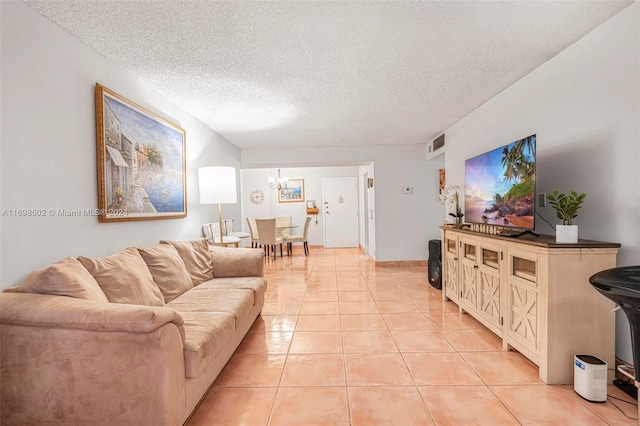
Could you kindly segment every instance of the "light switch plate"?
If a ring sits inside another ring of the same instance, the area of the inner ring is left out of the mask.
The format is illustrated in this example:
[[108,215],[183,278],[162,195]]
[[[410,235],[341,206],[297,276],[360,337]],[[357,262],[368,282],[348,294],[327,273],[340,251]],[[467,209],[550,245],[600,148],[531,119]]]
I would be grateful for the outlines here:
[[547,202],[546,193],[539,193],[538,196],[538,206],[541,207],[545,207],[547,206]]

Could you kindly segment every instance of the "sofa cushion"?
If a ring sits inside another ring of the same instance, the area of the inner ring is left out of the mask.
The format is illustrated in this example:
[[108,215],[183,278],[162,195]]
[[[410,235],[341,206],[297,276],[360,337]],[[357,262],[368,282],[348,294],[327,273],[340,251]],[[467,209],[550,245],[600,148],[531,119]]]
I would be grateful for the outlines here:
[[115,303],[134,304],[152,306],[164,306],[164,299],[143,259],[136,248],[130,247],[115,254],[101,258],[95,258],[79,257],[78,259],[96,280],[110,302]]
[[231,277],[264,276],[264,250],[260,249],[246,248],[231,248],[212,246],[208,248],[212,255],[213,273],[215,278]]
[[52,295],[66,296],[100,302],[108,302],[106,295],[101,289],[98,283],[95,279],[79,261],[71,257],[67,257],[59,262],[37,270],[29,274],[26,279],[10,290],[13,292],[47,294]]
[[181,241],[175,241],[161,240],[160,244],[169,244],[176,248],[179,255],[182,259],[190,276],[194,286],[213,278],[213,265],[211,255],[206,239],[197,239],[199,240]]
[[187,292],[170,302],[166,306],[175,310],[179,313],[192,312],[220,312],[229,313],[233,315],[237,324],[242,323],[244,318],[248,316],[250,311],[254,304],[253,291],[244,289],[205,289],[197,291],[195,289]]
[[207,364],[212,364],[217,353],[224,347],[230,344],[235,332],[235,320],[233,315],[229,313],[219,312],[183,312],[181,315],[184,320],[185,342],[184,347],[185,369],[185,374],[187,378],[197,377],[203,370]]
[[243,277],[239,278],[215,278],[205,282],[194,288],[194,290],[219,289],[244,289],[253,291],[254,301],[254,306],[257,304],[262,303],[265,291],[266,291],[267,283],[266,279],[259,277]]
[[160,244],[154,247],[142,248],[138,248],[138,251],[144,260],[155,282],[159,288],[164,298],[165,303],[169,302],[193,287],[192,281],[184,263],[177,251],[172,245],[166,244]]

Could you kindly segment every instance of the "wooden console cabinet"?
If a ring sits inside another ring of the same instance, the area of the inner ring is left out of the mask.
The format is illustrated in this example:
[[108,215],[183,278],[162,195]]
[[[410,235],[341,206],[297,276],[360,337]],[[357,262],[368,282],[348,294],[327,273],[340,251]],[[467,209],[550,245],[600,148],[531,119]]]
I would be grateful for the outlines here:
[[573,384],[573,355],[588,354],[596,356],[607,362],[610,369],[615,367],[615,340],[614,304],[591,287],[588,280],[590,276],[602,270],[616,267],[616,258],[619,244],[582,240],[575,244],[557,244],[553,236],[525,236],[518,238],[476,233],[471,231],[451,228],[442,228],[443,298],[451,300],[493,332],[502,338],[504,350],[513,348],[539,366],[539,377],[546,384]]

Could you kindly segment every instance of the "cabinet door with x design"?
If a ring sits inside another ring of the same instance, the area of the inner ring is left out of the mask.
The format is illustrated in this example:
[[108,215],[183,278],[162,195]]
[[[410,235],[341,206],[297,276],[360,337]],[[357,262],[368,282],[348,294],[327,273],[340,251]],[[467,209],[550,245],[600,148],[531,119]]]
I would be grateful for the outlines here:
[[539,311],[538,260],[537,255],[531,252],[510,248],[509,253],[508,282],[508,303],[509,307],[507,337],[509,343],[516,346],[519,350],[524,351],[531,357],[537,358],[539,346]]
[[461,256],[460,267],[461,307],[471,313],[475,313],[475,317],[487,327],[497,334],[502,335],[503,324],[502,315],[502,301],[501,274],[503,269],[502,264],[502,247],[477,238],[460,238],[460,246]]

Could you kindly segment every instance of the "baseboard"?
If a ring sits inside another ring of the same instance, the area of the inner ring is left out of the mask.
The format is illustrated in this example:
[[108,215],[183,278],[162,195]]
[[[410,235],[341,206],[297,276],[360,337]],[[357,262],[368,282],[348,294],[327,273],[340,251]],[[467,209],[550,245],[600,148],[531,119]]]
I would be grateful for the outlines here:
[[374,261],[376,267],[428,267],[428,261]]
[[[300,243],[296,243],[292,244],[292,250],[294,251],[298,251],[298,250],[302,251],[304,248],[304,246]],[[322,249],[325,247],[322,245],[308,245],[308,248],[311,249]],[[286,246],[283,247],[286,249]]]

